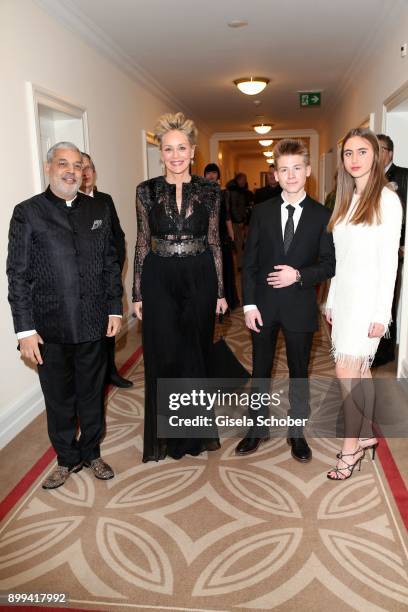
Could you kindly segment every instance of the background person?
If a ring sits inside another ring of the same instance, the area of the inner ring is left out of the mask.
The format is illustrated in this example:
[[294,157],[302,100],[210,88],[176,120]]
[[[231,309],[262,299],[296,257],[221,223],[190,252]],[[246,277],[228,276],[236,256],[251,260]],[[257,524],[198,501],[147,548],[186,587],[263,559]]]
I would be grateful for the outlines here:
[[386,337],[382,337],[373,362],[372,366],[376,367],[384,365],[389,362],[394,361],[396,349],[397,331],[397,312],[402,276],[402,270],[404,258],[404,246],[406,219],[407,197],[408,168],[396,166],[393,162],[394,144],[390,137],[382,134],[376,135],[380,143],[381,156],[383,162],[386,179],[396,188],[396,192],[400,199],[403,209],[403,223],[400,241],[399,264],[397,275],[397,281],[394,292],[394,297],[392,307],[392,320],[389,327],[389,332]]
[[275,165],[271,164],[266,175],[266,185],[263,187],[256,190],[254,196],[254,204],[257,204],[267,200],[273,199],[281,194],[282,190],[275,176]]
[[333,233],[336,252],[336,275],[332,280],[327,301],[327,321],[332,324],[333,353],[336,364],[336,375],[340,379],[344,397],[345,436],[336,467],[326,475],[333,480],[344,480],[351,476],[356,465],[360,466],[366,448],[375,448],[377,444],[369,422],[370,431],[363,431],[367,426],[363,419],[370,420],[374,401],[372,385],[364,382],[360,385],[363,395],[364,406],[355,404],[355,386],[361,380],[371,378],[370,367],[380,340],[386,331],[391,318],[391,308],[398,263],[398,255],[402,218],[402,209],[400,201],[396,194],[386,186],[378,141],[374,133],[367,129],[357,128],[350,131],[343,140],[338,176],[338,186],[335,206],[328,229]]
[[227,208],[229,209],[233,226],[235,245],[236,266],[237,270],[241,270],[242,262],[242,258],[245,241],[245,235],[246,233],[245,226],[248,214],[248,201],[247,178],[244,173],[238,173],[235,178],[227,183],[225,194]]
[[[97,175],[94,163],[90,156],[86,153],[82,152],[82,160],[83,164],[82,173],[82,181],[80,191],[93,198],[97,201],[101,201],[109,209],[111,218],[111,228],[118,256],[120,267],[120,271],[122,272],[126,256],[126,252],[125,235],[121,227],[120,223],[112,197],[108,194],[98,190],[96,185]],[[107,370],[106,383],[122,388],[127,388],[133,386],[132,381],[125,379],[119,375],[115,362],[115,337],[106,337],[107,359]]]
[[142,330],[145,372],[145,416],[143,462],[163,459],[168,455],[177,460],[186,454],[197,455],[206,450],[217,450],[220,446],[218,439],[200,438],[191,439],[157,438],[157,379],[162,378],[204,378],[208,376],[216,312],[226,312],[222,275],[222,259],[219,235],[220,188],[216,184],[190,174],[190,164],[194,155],[197,131],[192,121],[178,113],[161,116],[155,130],[155,136],[160,146],[162,160],[166,169],[166,175],[145,181],[138,185],[136,199],[138,229],[135,257],[133,298],[137,317],[143,320]]
[[[219,228],[220,240],[222,252],[223,270],[224,294],[230,310],[234,310],[239,305],[239,301],[236,287],[233,257],[234,233],[230,213],[225,196],[225,190],[221,190],[220,210],[219,219]],[[220,179],[220,170],[216,163],[208,163],[204,170],[204,177],[211,182],[219,183]]]

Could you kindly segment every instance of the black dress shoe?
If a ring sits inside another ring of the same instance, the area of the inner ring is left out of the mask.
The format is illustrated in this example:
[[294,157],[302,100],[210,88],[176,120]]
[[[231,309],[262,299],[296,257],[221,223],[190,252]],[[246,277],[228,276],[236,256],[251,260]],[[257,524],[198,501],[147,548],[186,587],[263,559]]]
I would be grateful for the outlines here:
[[269,440],[270,437],[268,433],[265,437],[256,437],[248,436],[242,439],[238,444],[235,450],[236,455],[242,456],[250,454],[255,453],[259,446],[263,443]]
[[291,453],[293,458],[301,462],[307,462],[311,460],[312,456],[312,452],[307,442],[303,436],[298,438],[287,438],[287,442],[291,447]]
[[133,382],[120,376],[117,372],[114,372],[109,375],[107,379],[107,384],[111,384],[117,387],[122,388],[128,388],[133,386]]

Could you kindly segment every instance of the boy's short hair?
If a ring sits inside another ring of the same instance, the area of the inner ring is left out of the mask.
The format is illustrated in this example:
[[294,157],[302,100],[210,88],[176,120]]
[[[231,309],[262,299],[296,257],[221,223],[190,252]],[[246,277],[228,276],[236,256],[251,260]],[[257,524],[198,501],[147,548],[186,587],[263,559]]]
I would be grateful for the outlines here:
[[277,170],[279,158],[285,155],[301,155],[304,159],[305,165],[310,165],[310,158],[308,149],[303,141],[298,139],[283,139],[276,144],[274,148],[274,156],[275,166]]

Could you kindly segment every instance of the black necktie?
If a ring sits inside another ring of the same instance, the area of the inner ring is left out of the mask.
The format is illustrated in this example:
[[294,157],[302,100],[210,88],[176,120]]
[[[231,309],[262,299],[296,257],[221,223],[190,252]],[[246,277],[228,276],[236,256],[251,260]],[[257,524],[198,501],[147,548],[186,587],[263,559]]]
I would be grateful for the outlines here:
[[285,226],[284,233],[284,249],[285,255],[288,251],[294,236],[294,223],[293,216],[295,208],[291,205],[286,206],[288,213],[288,218]]

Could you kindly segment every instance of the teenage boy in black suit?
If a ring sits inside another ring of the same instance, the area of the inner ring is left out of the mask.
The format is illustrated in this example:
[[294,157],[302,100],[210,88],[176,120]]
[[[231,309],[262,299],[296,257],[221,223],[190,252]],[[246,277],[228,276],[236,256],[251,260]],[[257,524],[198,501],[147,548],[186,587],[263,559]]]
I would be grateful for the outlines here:
[[399,297],[404,256],[405,228],[406,222],[408,179],[408,168],[402,167],[395,165],[393,161],[394,149],[394,144],[391,138],[387,135],[381,134],[377,134],[380,146],[385,175],[388,181],[393,184],[400,199],[403,209],[403,224],[401,236],[398,272],[392,307],[392,319],[387,337],[382,337],[372,365],[372,367],[379,367],[395,360],[397,329],[396,322],[398,301]]
[[[121,272],[122,272],[126,256],[125,235],[121,227],[120,223],[112,197],[108,194],[99,191],[96,186],[97,175],[95,166],[93,161],[89,154],[82,152],[83,170],[83,178],[80,191],[108,206],[111,218],[111,228],[118,256]],[[133,387],[133,382],[119,375],[115,362],[115,337],[106,337],[107,359],[106,383],[122,388]]]
[[[282,140],[275,147],[275,159],[276,177],[282,188],[282,195],[254,206],[243,262],[243,300],[246,326],[251,330],[253,345],[253,378],[270,379],[278,331],[282,329],[285,340],[290,382],[289,398],[291,407],[288,416],[296,419],[309,417],[308,384],[308,368],[313,336],[318,327],[318,311],[315,286],[335,275],[335,254],[332,236],[326,229],[331,213],[305,193],[305,183],[311,172],[308,150],[302,141],[295,140]],[[270,436],[267,428],[253,426],[236,448],[237,455],[245,455],[256,451],[260,444]],[[311,460],[311,451],[303,435],[303,428],[295,427],[289,429],[288,439],[294,459],[304,462]],[[259,411],[249,411],[255,423]]]

